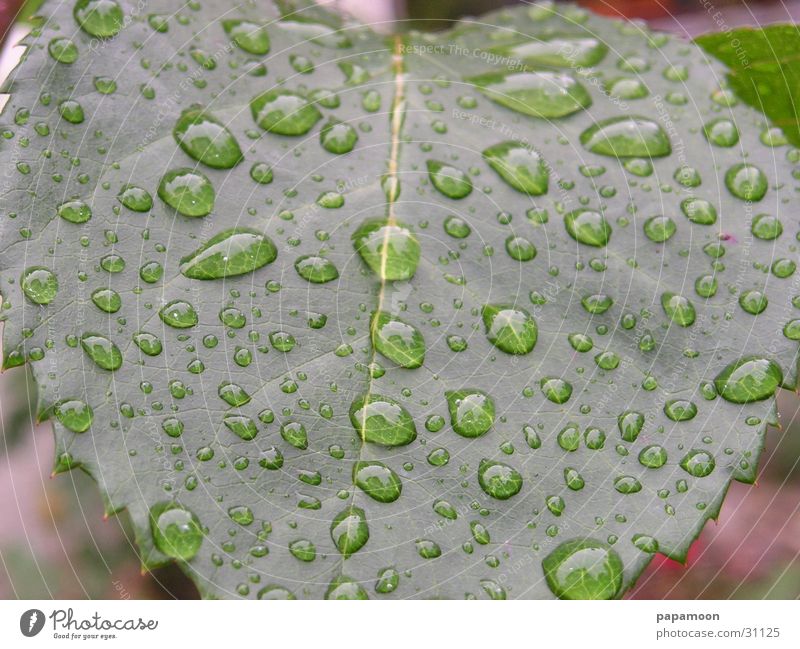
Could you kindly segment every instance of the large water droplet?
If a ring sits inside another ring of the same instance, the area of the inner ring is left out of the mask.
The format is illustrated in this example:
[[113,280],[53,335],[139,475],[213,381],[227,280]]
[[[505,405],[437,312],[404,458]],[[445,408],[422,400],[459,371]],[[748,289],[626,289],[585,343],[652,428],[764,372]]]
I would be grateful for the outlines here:
[[150,511],[150,524],[154,544],[158,550],[169,557],[184,561],[191,560],[198,552],[203,540],[203,532],[198,519],[191,511],[174,502],[156,504]]
[[198,314],[192,305],[187,302],[180,300],[175,300],[168,303],[159,311],[159,315],[162,321],[169,326],[180,329],[194,327],[198,322]]
[[90,219],[92,215],[91,207],[81,200],[71,200],[60,204],[57,209],[58,215],[62,218],[72,223],[79,224],[84,223]]
[[535,321],[531,315],[523,309],[510,305],[489,304],[484,306],[482,310],[482,316],[488,340],[499,349],[510,354],[520,355],[529,353],[535,346],[538,334],[538,329]]
[[168,205],[184,216],[193,217],[200,217],[205,216],[213,210],[215,199],[215,191],[209,179],[201,173],[189,168],[179,168],[167,172],[162,178],[158,188],[158,195]]
[[391,398],[373,394],[367,394],[354,401],[349,410],[350,421],[362,440],[386,446],[401,446],[411,443],[416,437],[417,433],[414,421],[406,410],[397,402]]
[[229,381],[225,381],[220,384],[218,388],[218,394],[225,402],[234,407],[239,407],[245,405],[250,402],[251,397],[244,388],[237,384]]
[[77,399],[65,399],[57,403],[54,407],[54,413],[59,422],[66,428],[75,433],[82,433],[89,429],[93,421],[93,410],[88,404],[81,400]]
[[277,256],[277,249],[271,240],[263,233],[247,228],[240,227],[224,231],[216,235],[191,254],[181,259],[180,271],[184,276],[194,279],[209,280],[227,278],[252,272],[274,261]]
[[101,368],[105,370],[112,371],[119,369],[123,363],[122,355],[118,347],[109,339],[102,335],[90,333],[82,334],[81,341],[82,347],[88,356]]
[[500,500],[506,500],[517,494],[521,490],[523,482],[522,477],[518,471],[512,467],[506,464],[485,459],[480,462],[478,473],[479,483],[484,492],[491,497]]
[[555,118],[564,117],[586,108],[593,103],[587,89],[570,75],[562,73],[540,71],[534,72],[489,73],[466,80],[474,84],[491,100],[510,109],[526,115],[542,118]]
[[688,473],[694,477],[705,477],[712,473],[716,464],[714,457],[706,451],[702,450],[692,449],[686,455],[680,462],[680,466]]
[[522,43],[493,47],[490,51],[494,54],[504,56],[514,60],[536,66],[541,65],[551,67],[582,68],[597,65],[605,56],[608,51],[608,46],[600,40],[590,37],[573,37],[551,36],[543,39],[529,39]]
[[435,160],[428,160],[426,164],[431,181],[435,188],[444,195],[453,199],[460,199],[465,197],[471,193],[472,189],[472,184],[467,175],[461,170],[453,166],[443,162]]
[[715,385],[719,394],[728,401],[740,404],[766,399],[774,395],[776,391],[783,384],[783,374],[779,366],[774,362],[768,359],[751,356],[742,358],[726,366],[715,379]]
[[606,246],[611,236],[612,229],[600,212],[588,209],[578,209],[566,214],[564,218],[565,227],[569,235],[579,243],[596,247]]
[[581,133],[580,138],[582,144],[590,151],[594,153],[620,158],[635,157],[661,157],[671,154],[671,145],[668,137],[658,123],[642,117],[618,117],[599,121]]
[[386,503],[393,502],[401,496],[402,484],[398,475],[391,469],[382,463],[361,461],[354,464],[353,469],[353,482],[372,498],[379,502]]
[[152,198],[149,192],[140,187],[128,184],[122,187],[117,197],[121,204],[127,208],[137,212],[146,212],[150,210],[152,206]]
[[460,390],[458,391],[449,391],[445,393],[452,424],[454,431],[463,437],[474,438],[484,435],[493,425],[495,414],[494,400],[484,392],[476,390]]
[[694,323],[696,316],[695,308],[691,302],[686,298],[674,293],[666,292],[661,295],[661,301],[662,307],[666,315],[675,323],[683,327],[687,327]]
[[77,0],[74,6],[73,14],[80,27],[91,36],[99,38],[108,38],[116,35],[122,27],[124,22],[123,10],[115,0]]
[[542,565],[548,586],[553,593],[561,599],[576,600],[606,600],[614,598],[619,592],[622,586],[623,572],[623,564],[618,554],[608,546],[592,539],[575,539],[561,544],[543,560]]
[[322,116],[317,107],[298,94],[285,90],[270,90],[255,97],[250,102],[251,112],[256,123],[267,131],[281,135],[294,136],[302,135],[308,132]]
[[342,575],[335,578],[329,586],[325,594],[325,600],[365,600],[369,599],[367,592],[359,583],[346,576]]
[[415,236],[406,225],[396,222],[389,224],[385,219],[369,219],[361,224],[351,237],[356,250],[368,266],[385,281],[401,281],[410,279],[415,273],[420,257],[420,246]]
[[531,195],[541,195],[546,193],[548,188],[548,171],[544,161],[539,153],[533,149],[515,141],[508,141],[491,146],[483,151],[483,155],[489,165],[512,187],[518,191]]
[[764,173],[757,167],[751,164],[745,163],[740,163],[729,168],[725,175],[725,184],[729,191],[736,197],[746,201],[760,201],[764,196],[768,188],[768,182]]
[[348,558],[364,546],[369,538],[369,531],[364,510],[360,508],[351,506],[342,511],[333,519],[330,529],[331,536],[336,546],[344,558]]
[[228,36],[239,48],[248,53],[256,55],[263,55],[268,53],[270,49],[270,41],[266,25],[242,20],[231,19],[222,21],[223,29]]
[[358,135],[356,131],[350,124],[345,123],[332,119],[321,129],[320,140],[322,147],[331,153],[342,154],[350,152],[355,146],[358,139]]
[[298,258],[295,262],[294,266],[300,276],[310,282],[318,284],[329,282],[338,278],[339,274],[337,268],[331,261],[324,257],[318,256],[307,255]]
[[55,299],[58,289],[58,283],[56,275],[47,268],[40,266],[34,266],[26,269],[23,274],[21,280],[21,287],[26,297],[35,304],[42,305],[46,305],[50,303]]
[[228,169],[237,165],[243,158],[241,150],[237,141],[233,135],[219,120],[207,113],[200,106],[195,106],[183,111],[173,130],[174,137],[183,150],[194,159],[210,167],[220,169]]
[[618,425],[622,439],[628,442],[635,442],[643,427],[645,420],[644,414],[634,411],[628,411],[618,416]]
[[370,328],[372,343],[377,351],[404,368],[416,368],[422,366],[425,354],[425,343],[421,333],[417,329],[386,312],[380,311],[374,314]]

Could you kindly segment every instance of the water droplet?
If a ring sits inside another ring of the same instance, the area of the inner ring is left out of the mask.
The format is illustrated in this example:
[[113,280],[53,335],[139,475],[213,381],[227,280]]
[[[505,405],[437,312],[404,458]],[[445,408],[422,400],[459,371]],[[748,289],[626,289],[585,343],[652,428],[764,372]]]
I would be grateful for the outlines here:
[[220,383],[218,390],[218,394],[225,402],[234,407],[240,407],[250,402],[251,397],[240,385],[227,381]]
[[613,299],[609,296],[605,294],[595,294],[593,295],[586,295],[581,300],[581,304],[586,311],[591,314],[604,314],[613,304]]
[[712,473],[716,464],[714,457],[706,451],[702,450],[692,449],[685,456],[680,463],[681,468],[694,477],[705,477]]
[[289,590],[277,585],[269,585],[259,591],[257,595],[259,600],[296,600],[295,595]]
[[496,347],[509,354],[520,355],[529,353],[535,346],[538,334],[538,330],[535,320],[528,312],[520,308],[509,305],[488,304],[482,308],[482,316],[488,340]]
[[387,397],[374,394],[367,394],[354,401],[350,408],[349,414],[351,423],[363,441],[369,442],[386,446],[400,446],[408,444],[416,439],[416,428],[413,420],[407,411],[396,401]]
[[258,432],[255,422],[247,416],[231,414],[227,414],[223,419],[223,423],[229,430],[240,438],[245,441],[249,441],[255,438]]
[[633,157],[661,157],[671,154],[671,147],[669,139],[657,122],[641,117],[618,117],[610,119],[601,120],[581,133],[580,139],[585,148],[594,153],[620,158]]
[[586,89],[570,75],[562,73],[540,71],[534,72],[490,73],[466,79],[474,84],[491,100],[514,111],[534,117],[545,118],[555,118],[564,117],[587,108],[592,102],[591,97]]
[[704,125],[703,130],[706,139],[713,144],[723,147],[733,147],[739,140],[739,132],[736,126],[731,120],[724,118],[717,118]]
[[620,493],[627,495],[637,493],[642,490],[642,486],[638,479],[632,476],[623,475],[615,478],[614,483],[615,490]]
[[308,448],[308,437],[307,432],[302,423],[296,422],[285,422],[280,429],[281,437],[290,445],[300,450],[304,450]]
[[753,315],[757,315],[764,311],[768,305],[768,299],[762,292],[755,290],[750,290],[741,294],[739,298],[739,303],[743,310],[748,313]]
[[396,569],[389,567],[391,568],[384,568],[378,572],[378,579],[375,585],[376,592],[383,594],[394,592],[399,585],[400,575]]
[[618,416],[618,425],[622,439],[627,442],[635,442],[643,427],[645,420],[644,415],[638,412],[632,411],[628,411]]
[[115,0],[77,0],[74,6],[73,14],[80,27],[91,36],[99,38],[107,38],[115,36],[124,25],[124,17],[122,9]]
[[422,559],[431,559],[438,558],[442,554],[440,546],[432,540],[424,539],[420,539],[415,542],[418,554]]
[[615,598],[622,587],[623,573],[623,564],[618,554],[608,546],[592,539],[575,539],[561,544],[543,560],[542,565],[549,589],[559,598],[570,600],[606,600]]
[[316,557],[316,547],[311,541],[303,539],[299,539],[289,543],[288,549],[293,556],[301,561],[308,562],[314,561]]
[[295,262],[294,266],[300,276],[310,282],[319,284],[335,280],[339,277],[338,271],[334,264],[326,258],[318,256],[307,255],[298,258]]
[[107,313],[116,313],[121,308],[122,302],[118,293],[112,289],[106,288],[98,288],[90,295],[93,302],[98,308]]
[[67,38],[53,38],[48,44],[48,52],[53,59],[61,63],[68,64],[74,63],[78,57],[78,50],[73,41]]
[[451,236],[459,239],[466,238],[471,233],[471,229],[466,221],[459,217],[450,215],[446,218],[443,226],[446,233]]
[[697,413],[697,407],[693,402],[683,399],[676,399],[665,402],[664,410],[665,415],[673,421],[685,421],[693,419]]
[[607,85],[607,92],[610,97],[626,100],[633,100],[643,98],[649,95],[649,91],[646,85],[640,79],[627,77],[613,79]]
[[357,582],[346,576],[342,575],[335,578],[329,586],[325,594],[325,600],[365,600],[369,599],[366,590]]
[[277,256],[277,249],[271,240],[264,234],[254,230],[239,227],[224,231],[216,235],[191,254],[181,259],[180,271],[183,275],[193,279],[209,280],[231,277],[252,272],[272,262]]
[[472,189],[472,184],[467,175],[459,169],[446,163],[435,160],[428,160],[426,164],[430,179],[435,188],[444,195],[453,199],[460,199],[465,197],[471,193]]
[[659,468],[665,465],[668,459],[667,451],[661,445],[649,445],[640,451],[638,458],[639,463],[648,468]]
[[228,169],[237,165],[243,158],[241,150],[238,143],[233,135],[219,120],[207,113],[200,106],[194,106],[183,111],[173,130],[173,136],[184,152],[194,159],[210,167],[217,169]]
[[92,215],[91,209],[85,202],[78,200],[70,200],[59,205],[57,209],[58,215],[71,223],[79,224],[84,223],[90,219]]
[[416,368],[422,366],[425,354],[425,342],[420,332],[414,327],[383,311],[379,311],[374,314],[370,328],[372,343],[377,351],[404,368]]
[[410,279],[415,273],[420,257],[420,245],[412,231],[405,225],[396,222],[389,224],[385,219],[369,219],[362,223],[352,236],[353,245],[366,264],[385,281],[401,281]]
[[544,161],[538,152],[517,142],[508,141],[491,146],[483,151],[483,156],[492,169],[499,174],[501,178],[517,191],[530,195],[541,195],[546,193],[548,188],[548,171]]
[[55,298],[58,291],[58,283],[56,275],[48,269],[41,266],[34,266],[26,269],[23,274],[20,283],[24,294],[32,303],[40,305],[46,305],[51,303]]
[[121,204],[132,211],[141,212],[146,212],[150,210],[152,206],[152,197],[146,190],[140,187],[132,185],[124,185],[119,193],[117,197]]
[[757,167],[751,164],[745,163],[741,163],[731,167],[725,174],[725,184],[729,191],[736,197],[746,201],[758,201],[762,199],[766,193],[768,186],[768,182],[764,173]]
[[675,323],[683,327],[687,327],[693,324],[696,317],[696,313],[693,305],[686,297],[668,292],[664,292],[661,297],[661,301],[662,307],[666,315]]
[[449,391],[445,393],[453,428],[457,433],[465,437],[472,438],[484,435],[493,425],[495,414],[494,402],[490,396],[483,392],[476,390],[462,390],[458,391]]
[[198,519],[194,513],[178,504],[173,502],[171,503],[160,503],[152,507],[150,511],[150,519],[151,531],[155,547],[161,552],[169,557],[184,561],[191,560],[198,552],[203,540],[203,532]]
[[162,321],[169,326],[180,329],[193,327],[199,322],[198,314],[192,305],[187,302],[180,300],[175,300],[168,303],[159,311],[159,315]]
[[480,463],[478,471],[478,478],[480,486],[487,495],[499,500],[506,500],[517,494],[521,490],[523,481],[522,477],[519,472],[510,466],[503,463],[492,461],[484,458]]
[[298,94],[285,90],[270,90],[255,97],[250,102],[251,112],[256,123],[267,131],[281,135],[294,136],[302,135],[308,132],[322,116],[317,107]]
[[85,117],[83,109],[79,102],[72,100],[65,100],[59,103],[59,112],[62,118],[66,121],[73,124],[79,124],[84,121]]
[[75,433],[83,433],[89,429],[93,421],[93,411],[91,407],[83,401],[78,399],[67,399],[58,402],[54,407],[54,413],[59,422],[66,428]]
[[544,377],[540,382],[541,389],[545,397],[549,400],[557,404],[562,404],[568,401],[571,396],[573,388],[571,384],[560,378],[554,377]]
[[98,334],[86,333],[81,336],[81,346],[89,357],[101,368],[108,371],[114,371],[120,368],[123,360],[120,350],[112,341],[105,337]]
[[205,216],[213,210],[215,201],[215,191],[209,179],[201,173],[189,168],[179,168],[167,172],[162,178],[158,188],[158,195],[165,203],[181,214],[188,217],[200,217]]
[[606,246],[611,236],[612,229],[600,212],[588,209],[578,209],[566,214],[564,218],[565,227],[569,235],[578,242],[588,246],[601,247]]
[[768,359],[751,356],[742,358],[726,366],[714,380],[717,391],[725,399],[730,402],[739,404],[762,400],[773,396],[783,382],[783,373],[777,364]]
[[[608,51],[608,45],[595,38],[589,37],[577,37],[549,36],[542,39],[530,39],[518,44],[494,47],[490,51],[495,54],[504,56],[536,66],[541,65],[551,67],[584,68],[595,66],[604,58]],[[540,3],[533,8],[540,8],[542,3]]]
[[263,55],[268,53],[270,49],[270,40],[266,26],[262,24],[241,20],[230,19],[222,21],[223,29],[230,39],[241,49],[250,54],[259,55]]
[[655,216],[646,220],[643,227],[646,235],[651,241],[658,243],[664,242],[671,238],[675,233],[677,229],[675,222],[669,216]]
[[335,544],[345,559],[351,556],[365,545],[369,538],[369,531],[364,510],[357,507],[352,506],[343,510],[333,519],[330,529],[331,536]]
[[350,125],[331,118],[326,125],[322,128],[320,135],[320,142],[324,149],[335,154],[343,154],[352,151],[358,140],[358,135],[355,129]]
[[593,341],[589,336],[579,333],[571,333],[568,337],[571,346],[577,351],[583,353],[590,351],[593,347]]
[[379,502],[386,503],[393,502],[401,496],[402,484],[398,475],[390,468],[380,462],[368,462],[362,461],[354,464],[353,469],[353,482],[369,496]]
[[717,218],[717,211],[711,203],[703,199],[695,198],[686,198],[681,203],[681,209],[686,217],[692,222],[703,225],[710,225],[716,222]]
[[783,228],[781,221],[777,217],[766,214],[759,214],[754,217],[751,226],[751,231],[754,236],[763,240],[774,240],[782,234]]
[[162,350],[162,344],[159,338],[153,334],[145,332],[138,332],[133,335],[133,341],[143,353],[149,356],[158,356]]

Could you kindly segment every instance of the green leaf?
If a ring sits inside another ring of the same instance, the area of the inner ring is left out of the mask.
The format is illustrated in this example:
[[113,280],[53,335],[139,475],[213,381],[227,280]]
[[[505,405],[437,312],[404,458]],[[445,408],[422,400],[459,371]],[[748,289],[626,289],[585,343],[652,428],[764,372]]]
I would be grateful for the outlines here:
[[28,363],[38,384],[40,414],[53,420],[61,472],[79,465],[97,479],[110,512],[129,510],[146,568],[176,559],[208,597],[294,598],[481,597],[494,598],[621,597],[657,550],[680,560],[707,520],[716,516],[731,480],[754,481],[765,429],[775,418],[775,391],[796,386],[800,312],[795,286],[797,224],[791,219],[799,185],[785,144],[760,141],[764,117],[744,104],[721,105],[719,84],[727,71],[693,45],[569,7],[534,5],[492,14],[440,34],[385,37],[302,2],[235,6],[216,0],[177,10],[168,0],[148,3],[148,17],[119,0],[120,11],[93,17],[81,1],[82,29],[64,3],[46,3],[43,27],[26,40],[27,56],[6,85],[10,98],[3,113],[0,277],[5,368]]
[[800,119],[798,109],[800,105],[800,67],[797,63],[797,54],[800,49],[800,30],[794,24],[776,24],[758,28],[743,27],[700,36],[695,40],[704,50],[724,63],[729,69],[726,74],[728,94],[720,93],[719,101],[728,102],[732,92],[734,101],[738,98],[767,116],[772,124],[780,130],[773,131],[765,130],[762,139],[783,141],[783,137],[796,146],[800,146]]

